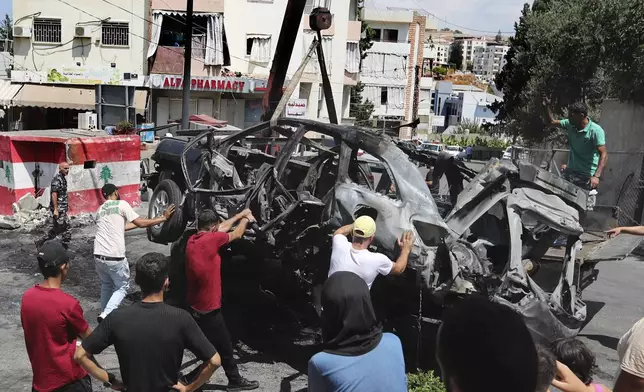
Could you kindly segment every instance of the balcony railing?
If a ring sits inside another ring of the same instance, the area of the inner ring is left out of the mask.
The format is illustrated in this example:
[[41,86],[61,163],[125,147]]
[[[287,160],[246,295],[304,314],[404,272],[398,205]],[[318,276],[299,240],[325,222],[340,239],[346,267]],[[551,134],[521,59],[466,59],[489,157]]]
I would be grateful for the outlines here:
[[13,50],[13,41],[11,40],[6,39],[4,40],[0,40],[0,52],[12,52]]

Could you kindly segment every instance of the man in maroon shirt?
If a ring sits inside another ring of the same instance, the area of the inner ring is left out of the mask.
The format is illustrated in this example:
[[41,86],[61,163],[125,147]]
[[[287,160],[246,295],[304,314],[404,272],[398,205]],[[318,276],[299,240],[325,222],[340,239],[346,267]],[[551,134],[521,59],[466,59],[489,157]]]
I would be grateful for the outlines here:
[[33,372],[32,390],[39,392],[59,391],[72,392],[83,392],[92,390],[90,378],[84,370],[74,361],[73,356],[76,349],[76,337],[84,339],[91,334],[91,330],[83,316],[83,311],[78,301],[61,290],[61,286],[67,275],[69,268],[69,255],[60,241],[50,240],[42,245],[37,258],[40,270],[44,277],[44,281],[27,290],[23,296],[21,307],[21,318],[27,350]]
[[[259,387],[259,383],[255,381],[250,381],[241,376],[234,358],[233,346],[221,310],[222,287],[221,282],[221,258],[219,254],[220,248],[242,237],[249,222],[254,220],[250,210],[246,210],[221,223],[219,218],[213,210],[203,210],[198,217],[198,232],[189,238],[186,249],[186,278],[187,286],[186,299],[191,313],[206,336],[220,354],[223,367],[229,382],[227,389],[230,392],[255,389]],[[231,232],[232,227],[238,223],[237,227]]]

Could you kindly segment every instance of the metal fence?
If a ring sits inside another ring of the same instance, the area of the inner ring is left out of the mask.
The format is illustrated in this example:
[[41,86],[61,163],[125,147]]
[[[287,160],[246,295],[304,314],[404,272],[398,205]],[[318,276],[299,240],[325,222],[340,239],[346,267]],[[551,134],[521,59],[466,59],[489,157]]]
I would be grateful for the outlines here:
[[[617,224],[625,226],[639,225],[643,223],[644,197],[644,152],[631,152],[609,151],[607,165],[603,172],[598,190],[597,203],[597,208],[613,208],[613,217],[617,220]],[[535,149],[513,148],[513,157],[529,161],[533,164],[554,173],[560,174],[562,166],[567,163],[568,155],[568,150],[558,149]]]

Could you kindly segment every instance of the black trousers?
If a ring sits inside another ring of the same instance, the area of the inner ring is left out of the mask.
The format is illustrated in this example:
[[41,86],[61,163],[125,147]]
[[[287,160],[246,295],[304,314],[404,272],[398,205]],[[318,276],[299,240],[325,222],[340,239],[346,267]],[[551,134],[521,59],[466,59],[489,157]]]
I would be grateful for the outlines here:
[[[92,392],[92,387],[90,375],[86,375],[85,377],[63,386],[63,387],[56,389],[56,392]],[[32,387],[32,392],[35,391]]]
[[40,239],[39,243],[42,244],[47,241],[51,240],[55,238],[59,235],[61,235],[63,245],[67,248],[71,240],[71,232],[70,221],[69,216],[65,213],[59,213],[59,218],[53,217],[53,225],[47,234]]
[[[216,349],[220,356],[225,373],[230,383],[237,383],[241,378],[234,356],[234,351],[230,335],[220,308],[205,314],[201,314],[191,310],[193,316],[206,337]],[[199,374],[194,372],[199,368],[187,375],[190,381]]]

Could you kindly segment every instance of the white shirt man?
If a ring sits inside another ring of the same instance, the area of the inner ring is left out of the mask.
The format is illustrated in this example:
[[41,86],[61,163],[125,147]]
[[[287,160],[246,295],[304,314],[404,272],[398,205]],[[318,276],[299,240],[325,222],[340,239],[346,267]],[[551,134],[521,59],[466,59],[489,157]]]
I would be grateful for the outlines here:
[[101,313],[98,317],[99,324],[111,312],[118,307],[127,294],[130,276],[129,265],[125,253],[125,231],[133,229],[137,227],[142,228],[156,225],[164,222],[174,213],[174,206],[170,206],[161,217],[150,219],[141,218],[126,201],[120,200],[119,192],[116,186],[112,184],[106,184],[102,189],[102,194],[106,201],[98,210],[97,230],[94,245],[95,266],[101,282],[101,293],[100,297]]
[[[383,254],[369,251],[369,247],[373,241],[376,231],[376,223],[370,216],[361,216],[355,220],[354,224],[343,226],[334,233],[332,245],[332,251],[329,276],[338,271],[347,271],[355,273],[363,279],[370,289],[377,275],[400,275],[406,269],[409,255],[413,247],[414,238],[412,232],[405,232],[399,242],[401,253],[396,262],[392,262],[388,257]],[[348,234],[352,234],[352,243],[347,238]]]

